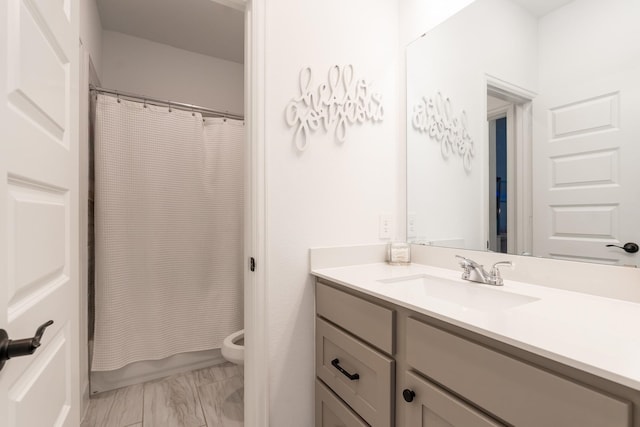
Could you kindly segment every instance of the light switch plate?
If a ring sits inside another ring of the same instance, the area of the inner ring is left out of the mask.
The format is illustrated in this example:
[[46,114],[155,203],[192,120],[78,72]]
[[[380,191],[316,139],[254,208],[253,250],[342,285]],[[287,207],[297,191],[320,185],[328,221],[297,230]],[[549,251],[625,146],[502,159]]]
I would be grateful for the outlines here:
[[390,239],[392,230],[392,214],[379,214],[379,239]]
[[407,237],[410,238],[416,237],[417,234],[416,229],[416,215],[413,211],[408,214],[407,223]]

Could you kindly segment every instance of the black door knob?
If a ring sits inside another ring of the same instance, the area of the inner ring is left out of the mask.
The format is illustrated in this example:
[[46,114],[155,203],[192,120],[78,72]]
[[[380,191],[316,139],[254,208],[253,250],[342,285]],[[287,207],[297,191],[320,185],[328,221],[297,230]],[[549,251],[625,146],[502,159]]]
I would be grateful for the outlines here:
[[29,355],[33,354],[37,348],[42,344],[40,342],[47,327],[53,324],[53,320],[49,320],[49,321],[41,325],[37,330],[34,337],[24,339],[14,340],[9,339],[7,333],[4,329],[0,329],[0,371],[4,366],[5,362],[11,358]]
[[403,395],[404,400],[407,402],[411,402],[413,401],[415,396],[415,392],[409,389],[404,389],[402,393]]
[[619,246],[611,244],[606,245],[606,247],[615,247],[623,249],[625,252],[630,253],[636,253],[638,252],[640,248],[638,244],[632,242],[628,242],[622,246]]

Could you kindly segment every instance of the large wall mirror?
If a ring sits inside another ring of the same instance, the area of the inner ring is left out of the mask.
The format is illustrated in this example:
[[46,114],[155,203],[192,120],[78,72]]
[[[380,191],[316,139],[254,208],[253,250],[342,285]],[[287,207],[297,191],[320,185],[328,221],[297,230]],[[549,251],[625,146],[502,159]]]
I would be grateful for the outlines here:
[[640,262],[640,254],[632,243],[640,243],[640,0],[478,0],[407,46],[407,239],[416,243],[636,267]]

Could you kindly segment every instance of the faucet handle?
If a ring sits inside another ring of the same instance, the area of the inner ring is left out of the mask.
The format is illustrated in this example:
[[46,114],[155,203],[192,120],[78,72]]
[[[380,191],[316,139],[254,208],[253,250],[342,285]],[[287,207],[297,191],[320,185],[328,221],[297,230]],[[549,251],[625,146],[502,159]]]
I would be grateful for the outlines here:
[[467,280],[469,279],[471,272],[472,260],[469,259],[459,255],[455,255],[455,257],[459,259],[459,266],[463,268],[462,279]]
[[464,257],[459,255],[456,255],[454,256],[460,260],[458,262],[460,266],[461,267],[466,271],[468,271],[469,270],[471,265],[470,260]]
[[456,255],[454,256],[460,260],[459,262],[460,266],[464,267],[464,266],[468,265],[468,259],[464,257],[459,255]]
[[460,259],[459,263],[461,267],[466,268],[467,268],[474,267],[472,268],[483,267],[471,259],[459,255],[455,255],[456,258]]
[[504,284],[500,273],[499,266],[506,266],[513,267],[513,263],[510,261],[501,261],[495,263],[491,268],[488,281],[493,285],[497,286],[501,286]]
[[510,261],[500,261],[493,264],[492,270],[497,268],[499,266],[503,265],[511,267],[513,267],[513,263]]

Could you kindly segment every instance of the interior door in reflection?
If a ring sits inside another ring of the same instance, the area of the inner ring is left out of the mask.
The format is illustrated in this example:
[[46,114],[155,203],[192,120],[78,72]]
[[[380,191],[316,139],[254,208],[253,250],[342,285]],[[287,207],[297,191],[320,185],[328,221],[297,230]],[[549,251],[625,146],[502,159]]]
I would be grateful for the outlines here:
[[640,241],[640,229],[636,221],[640,216],[640,197],[634,177],[640,163],[640,146],[638,139],[640,132],[640,106],[637,102],[640,97],[640,65],[624,71],[580,79],[571,86],[562,85],[559,81],[545,82],[534,108],[533,183],[534,212],[533,233],[534,253],[541,256],[572,260],[629,265],[638,265],[638,255],[605,245]]

